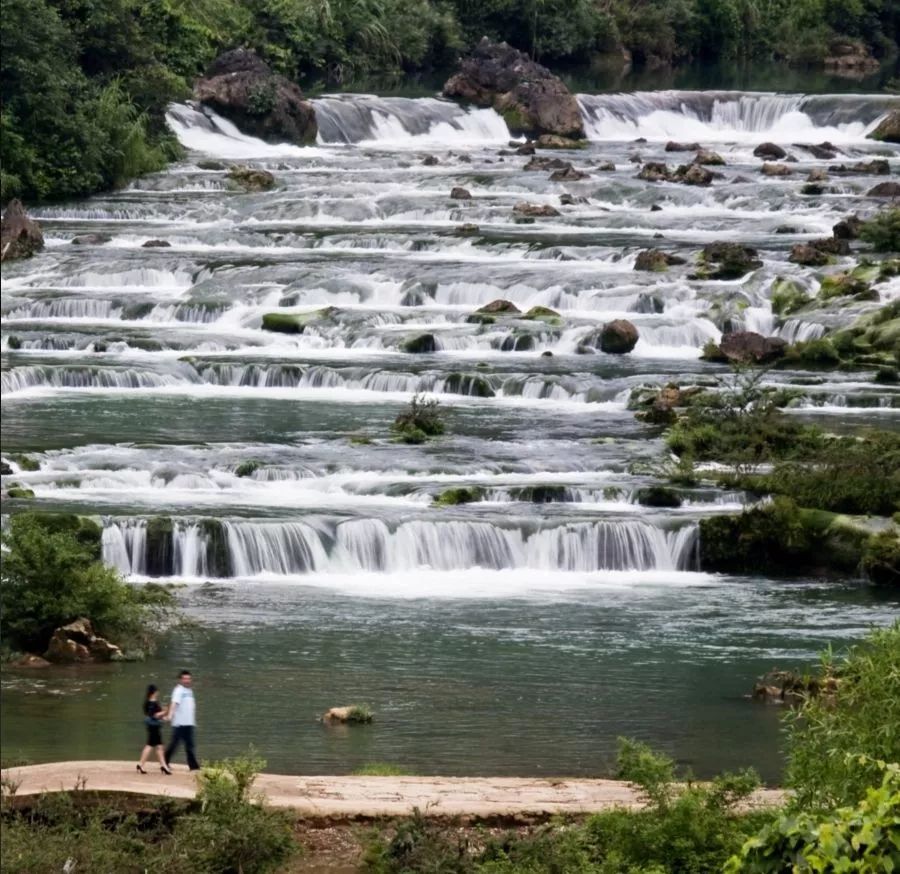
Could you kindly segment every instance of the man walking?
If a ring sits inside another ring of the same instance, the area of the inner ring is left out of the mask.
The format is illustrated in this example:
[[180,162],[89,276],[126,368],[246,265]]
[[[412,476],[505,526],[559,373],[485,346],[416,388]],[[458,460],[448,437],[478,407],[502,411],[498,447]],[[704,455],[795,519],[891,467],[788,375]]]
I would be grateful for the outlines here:
[[192,676],[190,671],[184,670],[179,673],[178,683],[173,690],[168,711],[168,715],[173,729],[170,742],[165,752],[165,758],[167,765],[171,765],[171,759],[179,744],[184,742],[189,770],[198,770],[200,766],[195,756],[194,741],[195,713],[195,702],[192,686]]

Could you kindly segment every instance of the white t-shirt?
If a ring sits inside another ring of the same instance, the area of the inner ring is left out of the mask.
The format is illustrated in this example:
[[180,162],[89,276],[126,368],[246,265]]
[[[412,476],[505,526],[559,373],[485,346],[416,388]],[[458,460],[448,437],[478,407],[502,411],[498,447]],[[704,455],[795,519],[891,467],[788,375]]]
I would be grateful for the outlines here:
[[174,708],[174,714],[171,721],[172,727],[181,726],[195,726],[195,701],[192,689],[183,686],[180,684],[174,688],[171,698],[171,703]]

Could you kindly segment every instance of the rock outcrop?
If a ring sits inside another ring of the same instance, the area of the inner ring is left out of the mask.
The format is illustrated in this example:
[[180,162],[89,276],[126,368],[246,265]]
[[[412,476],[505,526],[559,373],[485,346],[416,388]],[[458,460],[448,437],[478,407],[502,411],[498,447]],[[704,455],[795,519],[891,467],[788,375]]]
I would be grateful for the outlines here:
[[900,143],[900,110],[892,110],[867,137],[871,139],[884,142],[896,143]]
[[195,99],[234,123],[243,132],[270,142],[289,142],[302,145],[315,142],[317,131],[316,117],[312,104],[305,99],[299,87],[282,75],[274,73],[253,50],[237,49],[221,54],[208,69],[205,76],[197,81],[194,91]]
[[664,271],[668,266],[684,264],[686,260],[679,256],[669,254],[654,248],[639,252],[635,261],[634,270],[660,272]]
[[49,661],[60,663],[83,662],[106,662],[123,658],[121,648],[94,634],[90,619],[80,618],[55,630],[43,657]]
[[576,99],[561,80],[547,69],[506,43],[494,43],[483,37],[471,56],[461,61],[460,70],[445,83],[443,90],[444,96],[463,100],[479,106],[490,106],[503,116],[512,133],[538,137],[544,134],[551,134],[574,139],[582,139],[584,135],[582,116]]
[[784,356],[787,345],[786,341],[778,337],[765,337],[755,332],[743,331],[738,331],[723,335],[722,339],[716,348],[717,354],[705,351],[703,357],[709,360],[715,360],[749,364],[763,364],[772,362]]
[[45,246],[42,233],[38,223],[28,217],[20,200],[14,199],[9,203],[0,223],[0,258],[3,262],[30,257]]
[[782,148],[776,144],[770,142],[766,142],[757,146],[753,152],[754,156],[767,160],[781,160],[787,157],[787,152]]

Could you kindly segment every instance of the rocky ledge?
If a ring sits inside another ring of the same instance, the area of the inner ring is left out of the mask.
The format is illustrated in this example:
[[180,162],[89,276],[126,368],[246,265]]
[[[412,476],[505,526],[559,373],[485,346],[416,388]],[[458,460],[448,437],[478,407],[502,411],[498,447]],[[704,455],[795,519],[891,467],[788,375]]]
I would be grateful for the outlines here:
[[199,102],[231,121],[243,132],[270,142],[290,142],[302,145],[316,142],[317,126],[314,108],[296,84],[276,73],[252,50],[236,49],[225,53],[218,57],[195,86],[194,95]]
[[584,138],[582,117],[576,98],[559,78],[521,52],[505,43],[494,43],[484,37],[469,58],[462,60],[459,71],[445,83],[443,90],[445,96],[462,100],[484,107],[491,106],[502,115],[513,133],[537,137],[548,134],[577,139]]

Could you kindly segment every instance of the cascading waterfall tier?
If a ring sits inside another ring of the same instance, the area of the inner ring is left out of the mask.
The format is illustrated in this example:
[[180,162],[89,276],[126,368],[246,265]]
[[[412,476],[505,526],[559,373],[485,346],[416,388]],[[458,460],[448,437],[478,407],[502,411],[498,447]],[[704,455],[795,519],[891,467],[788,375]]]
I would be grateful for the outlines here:
[[380,519],[339,519],[311,516],[302,521],[178,520],[157,517],[150,519],[106,520],[103,535],[103,559],[124,573],[152,577],[250,577],[263,574],[289,576],[317,573],[396,573],[424,568],[445,571],[479,568],[497,570],[526,568],[549,571],[589,572],[606,571],[689,570],[693,567],[697,528],[693,522],[669,530],[642,520],[608,520],[550,525],[531,522],[509,527],[486,521],[451,520],[438,522],[413,520],[391,525]]

